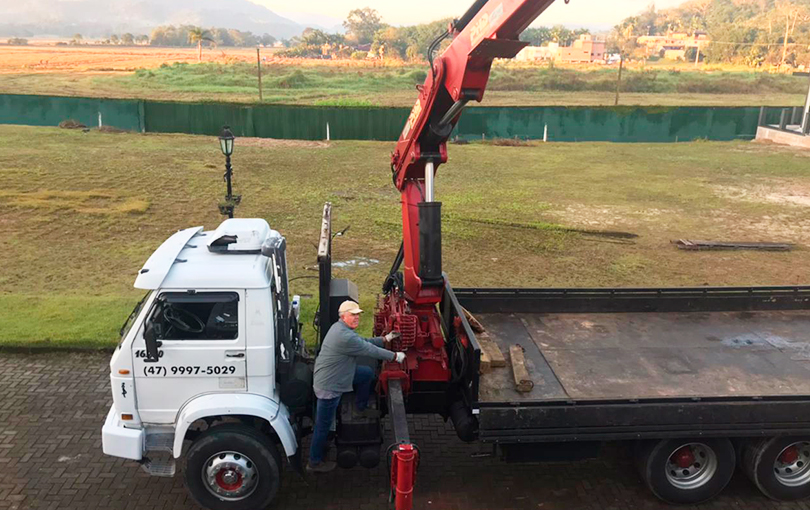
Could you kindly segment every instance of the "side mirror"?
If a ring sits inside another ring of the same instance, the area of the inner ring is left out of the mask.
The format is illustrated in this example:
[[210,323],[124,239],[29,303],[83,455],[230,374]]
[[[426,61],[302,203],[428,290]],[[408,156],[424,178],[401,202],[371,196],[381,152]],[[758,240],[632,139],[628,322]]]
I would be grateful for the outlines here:
[[144,359],[145,362],[156,363],[159,359],[159,352],[158,348],[163,344],[157,339],[162,337],[162,325],[149,320],[145,324],[143,336],[145,341],[146,355]]

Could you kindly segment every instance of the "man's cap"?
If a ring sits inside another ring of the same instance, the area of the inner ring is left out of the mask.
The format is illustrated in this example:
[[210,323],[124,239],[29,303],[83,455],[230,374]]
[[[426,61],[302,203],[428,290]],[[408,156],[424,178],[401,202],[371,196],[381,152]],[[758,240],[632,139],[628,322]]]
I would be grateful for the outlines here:
[[350,300],[346,300],[340,305],[339,310],[339,314],[350,313],[354,314],[358,314],[362,312],[359,306],[356,302]]

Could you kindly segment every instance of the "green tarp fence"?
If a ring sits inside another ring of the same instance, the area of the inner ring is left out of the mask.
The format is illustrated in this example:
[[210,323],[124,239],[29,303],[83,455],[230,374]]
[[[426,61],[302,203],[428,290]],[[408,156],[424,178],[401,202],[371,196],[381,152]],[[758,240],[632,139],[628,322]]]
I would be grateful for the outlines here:
[[410,111],[405,108],[367,108],[313,107],[284,105],[248,106],[228,104],[202,104],[159,102],[146,101],[144,106],[146,132],[172,132],[215,135],[219,133],[222,125],[229,125],[236,136],[252,136],[270,138],[310,140],[323,140],[327,138],[327,123],[329,127],[330,138],[341,140],[396,140]]
[[65,120],[72,119],[90,127],[98,127],[100,115],[102,125],[133,131],[143,131],[143,102],[136,100],[115,100],[95,98],[63,97],[31,95],[0,95],[0,123],[39,126],[55,126]]
[[[668,142],[686,141],[700,139],[727,141],[737,139],[751,139],[755,138],[760,108],[754,107],[627,107],[506,107],[470,108],[460,118],[456,134],[461,138],[515,138],[542,139],[546,130],[548,141]],[[778,122],[780,112],[774,108],[768,110],[768,121]]]
[[[235,135],[287,139],[322,140],[327,138],[327,128],[331,139],[396,141],[410,111],[406,108],[386,108],[318,107],[283,105],[209,104],[23,95],[0,95],[0,123],[45,126],[54,126],[67,119],[73,119],[91,127],[98,126],[100,115],[102,124],[131,131],[217,135],[223,125],[230,125]],[[545,132],[549,141],[672,142],[699,139],[718,140],[751,139],[755,136],[759,113],[758,107],[628,107],[470,107],[464,112],[453,135],[463,139],[502,138],[542,139]],[[768,123],[779,123],[779,108],[768,108]]]

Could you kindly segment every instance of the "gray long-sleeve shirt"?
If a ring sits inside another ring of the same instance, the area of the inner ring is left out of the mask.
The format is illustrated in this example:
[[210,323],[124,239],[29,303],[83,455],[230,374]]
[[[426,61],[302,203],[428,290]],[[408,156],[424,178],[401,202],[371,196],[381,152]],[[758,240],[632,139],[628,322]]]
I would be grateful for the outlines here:
[[340,320],[332,325],[325,338],[315,362],[314,375],[314,389],[319,392],[330,392],[343,393],[352,391],[352,384],[355,373],[357,357],[368,357],[385,361],[392,361],[395,357],[395,353],[383,348],[383,337],[364,339]]

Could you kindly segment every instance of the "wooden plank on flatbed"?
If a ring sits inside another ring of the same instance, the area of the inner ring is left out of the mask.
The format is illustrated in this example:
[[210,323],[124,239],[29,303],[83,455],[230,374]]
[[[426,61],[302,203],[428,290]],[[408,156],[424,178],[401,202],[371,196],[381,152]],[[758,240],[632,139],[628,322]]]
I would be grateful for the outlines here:
[[529,375],[525,365],[524,350],[522,346],[518,344],[510,346],[510,356],[516,391],[524,393],[531,391],[534,385],[534,384]]
[[491,370],[491,361],[485,349],[481,349],[480,354],[479,373],[484,374],[488,374]]
[[486,352],[488,358],[490,362],[491,367],[495,368],[500,367],[506,367],[506,361],[504,356],[500,349],[492,339],[489,334],[484,332],[475,336],[481,346],[482,352]]
[[535,344],[518,316],[514,314],[495,313],[493,314],[477,314],[478,318],[486,329],[490,338],[503,353],[507,352],[512,344],[519,343],[525,348],[524,357],[526,367],[534,386],[532,392],[524,393],[516,391],[512,372],[509,368],[494,369],[480,377],[479,398],[482,402],[517,402],[526,401],[569,400],[569,397],[555,376],[549,365]]
[[485,329],[479,321],[469,311],[462,307],[465,317],[470,325],[471,329],[476,333],[484,333]]

